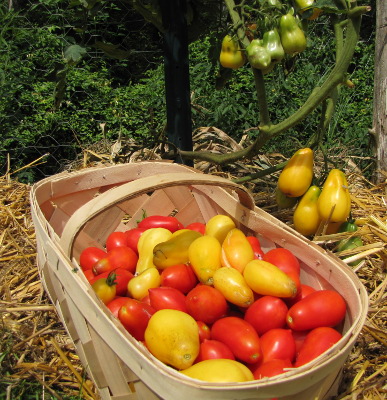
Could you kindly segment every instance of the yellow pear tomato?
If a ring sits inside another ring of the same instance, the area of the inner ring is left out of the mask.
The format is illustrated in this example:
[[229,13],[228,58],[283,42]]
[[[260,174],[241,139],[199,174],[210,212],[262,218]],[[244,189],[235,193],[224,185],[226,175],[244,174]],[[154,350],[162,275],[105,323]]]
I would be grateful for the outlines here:
[[226,215],[221,215],[216,215],[209,219],[206,224],[205,233],[206,235],[214,237],[222,244],[228,233],[232,229],[237,228],[232,218]]
[[159,287],[161,283],[161,275],[156,267],[152,267],[143,271],[139,274],[133,277],[128,283],[128,294],[135,299],[140,300],[147,296],[149,289]]

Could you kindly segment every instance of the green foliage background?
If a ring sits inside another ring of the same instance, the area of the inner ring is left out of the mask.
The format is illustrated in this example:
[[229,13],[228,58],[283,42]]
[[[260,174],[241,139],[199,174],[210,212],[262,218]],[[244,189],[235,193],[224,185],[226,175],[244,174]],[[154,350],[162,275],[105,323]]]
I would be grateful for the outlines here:
[[[0,162],[2,173],[7,170],[9,157],[11,170],[17,170],[47,153],[46,162],[38,167],[24,169],[17,174],[19,179],[31,182],[61,170],[66,161],[75,159],[84,147],[104,139],[115,140],[119,134],[132,138],[145,146],[151,144],[164,129],[166,120],[163,77],[162,36],[123,1],[101,2],[96,11],[91,12],[75,1],[70,3],[53,0],[27,1],[27,7],[9,10],[3,6],[0,10],[0,84],[0,132],[3,139],[0,145]],[[236,139],[241,138],[245,130],[258,124],[257,100],[251,70],[246,66],[235,72],[222,91],[214,89],[218,66],[214,59],[214,41],[225,28],[214,23],[212,33],[205,35],[190,45],[190,61],[193,129],[203,126],[215,126]],[[326,148],[339,152],[345,147],[351,156],[372,157],[372,138],[368,131],[372,124],[373,64],[374,52],[374,11],[365,17],[362,35],[348,77],[356,84],[354,89],[342,87],[336,114],[327,134]],[[266,77],[268,96],[273,123],[282,120],[298,108],[311,91],[329,71],[333,61],[333,35],[322,16],[317,22],[310,25],[307,50],[296,58],[288,61]],[[298,147],[304,145],[316,128],[319,116],[317,110],[302,123],[269,143],[263,150],[281,152],[288,156]],[[64,50],[75,43],[87,52],[79,62],[65,63]],[[108,57],[98,44],[102,42],[117,45],[109,48],[116,57]],[[359,161],[360,168],[365,168],[369,161]],[[62,93],[60,107],[56,107],[58,100],[58,93]],[[65,70],[65,80],[59,79]]]

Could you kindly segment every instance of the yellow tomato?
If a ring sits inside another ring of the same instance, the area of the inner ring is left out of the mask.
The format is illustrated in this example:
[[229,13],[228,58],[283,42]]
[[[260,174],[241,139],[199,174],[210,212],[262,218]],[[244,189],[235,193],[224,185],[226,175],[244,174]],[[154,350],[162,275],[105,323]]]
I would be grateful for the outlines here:
[[192,378],[204,381],[211,382],[225,383],[230,382],[244,382],[254,380],[253,374],[248,367],[238,361],[229,359],[209,359],[197,363],[181,372],[183,374]]
[[190,246],[188,251],[189,261],[197,277],[202,283],[211,285],[213,282],[213,276],[215,271],[221,267],[221,246],[219,242],[215,237],[204,235],[193,241]]
[[235,39],[228,35],[226,35],[223,40],[222,43],[221,51],[219,59],[221,65],[225,68],[237,69],[244,65],[245,61],[245,57],[239,46],[237,39]]
[[321,218],[318,209],[317,203],[321,190],[318,186],[312,185],[303,196],[300,201],[295,210],[293,216],[293,220],[295,229],[300,233],[307,236],[315,234],[321,222]]
[[151,267],[142,272],[138,275],[134,276],[128,283],[128,291],[129,295],[135,299],[140,300],[148,295],[148,289],[159,287],[161,283],[161,277],[159,272],[156,267]]
[[311,184],[313,176],[313,151],[309,148],[303,148],[294,153],[280,174],[278,181],[278,189],[288,197],[300,197],[305,193]]
[[297,288],[296,284],[292,279],[276,266],[268,262],[261,260],[253,260],[247,264],[244,270],[243,275],[249,287],[258,294],[267,295],[285,298],[293,298],[297,293]]
[[200,347],[199,332],[197,323],[193,317],[186,313],[178,310],[166,309],[162,309],[154,313],[150,319],[144,334],[146,346],[155,357],[164,363],[180,370],[184,370],[192,365],[198,355]]
[[236,228],[234,221],[229,216],[225,215],[216,215],[209,219],[207,223],[206,222],[205,234],[216,238],[222,244],[229,231],[234,228]]
[[213,278],[213,283],[214,287],[220,291],[229,302],[238,306],[243,307],[247,307],[254,302],[254,294],[250,287],[247,284],[241,272],[234,268],[226,267],[222,267],[215,271]]
[[252,248],[244,233],[238,228],[233,228],[235,229],[230,230],[227,235],[222,244],[221,261],[222,265],[228,267],[232,267],[236,269],[240,272],[242,272],[246,264],[250,261],[254,259],[254,253]]

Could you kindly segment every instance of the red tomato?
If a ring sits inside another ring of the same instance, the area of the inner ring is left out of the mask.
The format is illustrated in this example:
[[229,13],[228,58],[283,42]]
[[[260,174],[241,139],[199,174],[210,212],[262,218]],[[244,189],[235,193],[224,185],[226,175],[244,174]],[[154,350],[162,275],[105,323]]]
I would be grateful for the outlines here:
[[138,228],[133,228],[125,232],[127,244],[127,246],[134,250],[137,255],[138,253],[138,249],[137,247],[139,238],[146,229],[144,228],[140,228],[136,227]]
[[207,324],[211,324],[226,314],[228,309],[228,304],[224,296],[220,291],[213,287],[202,284],[199,284],[186,295],[186,303],[189,314],[197,321],[202,321]]
[[310,286],[309,285],[301,284],[301,287],[299,293],[297,294],[295,298],[285,300],[288,306],[289,307],[290,307],[307,296],[309,294],[316,291],[317,290]]
[[[116,295],[119,296],[123,296],[127,295],[127,286],[128,282],[135,276],[129,271],[121,268],[118,268],[113,271],[116,275],[115,282],[116,280]],[[106,271],[94,277],[90,282],[92,284],[97,280],[100,278],[106,278],[112,272],[110,271]]]
[[138,255],[129,247],[117,247],[110,250],[105,258],[99,260],[93,267],[93,272],[97,275],[103,272],[112,270],[118,268],[126,269],[133,273],[135,273],[137,263],[138,259]]
[[121,296],[117,296],[107,304],[107,306],[112,313],[117,319],[118,317],[118,313],[120,308],[124,305],[128,298],[129,297]]
[[339,332],[332,328],[328,327],[320,327],[312,330],[306,335],[305,340],[300,350],[294,365],[295,367],[299,367],[311,361],[316,358],[331,347],[340,340],[342,336]]
[[195,222],[186,226],[185,229],[187,229],[194,230],[200,232],[203,236],[205,233],[205,227],[206,227],[204,223],[199,222]]
[[170,230],[172,233],[178,230],[183,228],[182,224],[176,217],[170,216],[153,215],[153,216],[146,217],[138,223],[138,227],[147,229],[152,228],[156,228],[161,227]]
[[258,362],[261,358],[261,349],[259,336],[251,324],[241,318],[231,316],[218,319],[211,327],[211,339],[220,341],[228,346],[232,351],[236,359],[251,364]]
[[206,360],[213,359],[228,359],[235,360],[235,356],[231,350],[227,345],[222,342],[215,340],[209,340],[205,339],[200,345],[199,355],[196,357],[195,363]]
[[108,252],[112,249],[118,247],[127,246],[127,242],[126,235],[124,232],[115,231],[117,232],[112,232],[108,237],[106,241],[106,249]]
[[295,341],[296,347],[296,354],[297,356],[305,340],[306,336],[310,331],[297,331],[291,330],[293,337]]
[[92,270],[93,269],[88,269],[83,271],[86,278],[89,282],[93,279],[94,279],[95,276]]
[[118,316],[119,319],[128,332],[133,335],[133,337],[140,341],[144,340],[144,333],[149,321],[150,317],[154,314],[155,310],[150,306],[140,301],[131,298],[127,298],[127,300],[121,308],[119,309]]
[[165,268],[161,273],[161,285],[175,288],[185,294],[191,290],[197,285],[198,281],[197,277],[193,270],[191,266],[184,264],[178,264]]
[[261,248],[261,246],[258,238],[254,236],[247,236],[247,239],[252,247],[254,254],[254,258],[257,259],[263,259],[264,253]]
[[260,336],[271,329],[278,328],[282,328],[286,326],[286,317],[288,310],[286,303],[280,298],[272,296],[263,296],[250,305],[245,312],[244,319],[252,325]]
[[206,339],[210,339],[211,337],[210,329],[208,325],[202,321],[197,321],[198,326],[199,330],[199,338],[200,342],[202,342]]
[[310,330],[319,327],[333,327],[340,323],[344,319],[346,312],[346,304],[344,298],[337,292],[333,290],[319,290],[310,294],[302,300],[293,305],[289,310],[287,316],[287,323],[290,328],[294,330]]
[[96,280],[92,285],[93,290],[104,304],[107,304],[115,298],[116,294],[116,282],[115,280],[116,276],[114,272],[110,272],[107,277],[103,277]]
[[81,252],[80,257],[80,265],[83,271],[90,270],[92,269],[96,262],[97,262],[101,259],[107,256],[107,253],[103,250],[99,248],[90,246],[86,248]]
[[170,287],[157,287],[148,289],[150,303],[151,307],[157,311],[163,309],[170,309],[179,310],[183,312],[187,312],[186,299],[185,295],[177,289]]
[[286,368],[292,368],[292,363],[288,360],[276,359],[272,359],[272,360],[262,363],[256,368],[252,370],[255,379],[261,379],[265,377],[272,377],[284,373]]
[[275,359],[289,360],[292,362],[296,355],[296,346],[294,338],[290,329],[271,329],[264,334],[260,337],[260,341],[262,354],[262,361],[265,362]]
[[283,248],[276,248],[270,250],[264,254],[263,260],[271,263],[275,265],[279,268],[286,273],[291,272],[295,272],[298,276],[300,273],[300,265],[298,260],[290,250]]

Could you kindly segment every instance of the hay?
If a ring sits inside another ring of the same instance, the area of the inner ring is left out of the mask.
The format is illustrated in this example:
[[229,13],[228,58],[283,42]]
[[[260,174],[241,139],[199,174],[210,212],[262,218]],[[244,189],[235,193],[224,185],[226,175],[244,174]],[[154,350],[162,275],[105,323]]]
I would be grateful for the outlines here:
[[[81,399],[99,399],[92,383],[87,377],[72,344],[42,287],[35,262],[36,248],[34,228],[31,220],[29,200],[29,186],[18,182],[7,176],[0,177],[0,327],[0,391],[4,391],[5,399],[17,398],[19,387],[25,381],[38,386],[45,392],[59,399],[65,396],[76,396]],[[347,171],[352,197],[352,214],[362,228],[356,234],[362,237],[364,246],[346,254],[346,262],[361,260],[354,268],[369,293],[369,309],[366,323],[344,367],[340,393],[336,400],[371,399],[384,399],[386,395],[386,346],[387,342],[386,323],[387,309],[386,294],[387,278],[385,269],[387,257],[386,183],[376,186],[367,181],[359,172],[353,173]],[[147,150],[135,148],[133,144],[128,153],[99,153],[93,149],[86,149],[84,158],[68,166],[70,170],[101,163],[126,162],[148,158],[159,158],[160,149]],[[292,210],[278,210],[275,202],[273,177],[246,184],[253,191],[257,205],[286,223],[291,224]],[[237,172],[242,175],[247,173],[251,174],[264,167],[272,166],[285,159],[280,155],[263,156],[248,165],[236,163],[225,170],[202,163],[195,165],[201,170],[230,177]],[[203,146],[201,139],[205,139],[208,148],[221,152],[226,149],[216,144],[215,135],[219,136],[218,130],[205,128],[195,137],[199,146]],[[339,235],[318,235],[313,238],[315,242],[329,250],[334,250],[335,242],[343,237]],[[235,149],[240,145],[222,135],[222,146]],[[126,145],[110,146],[110,149],[126,149]]]

